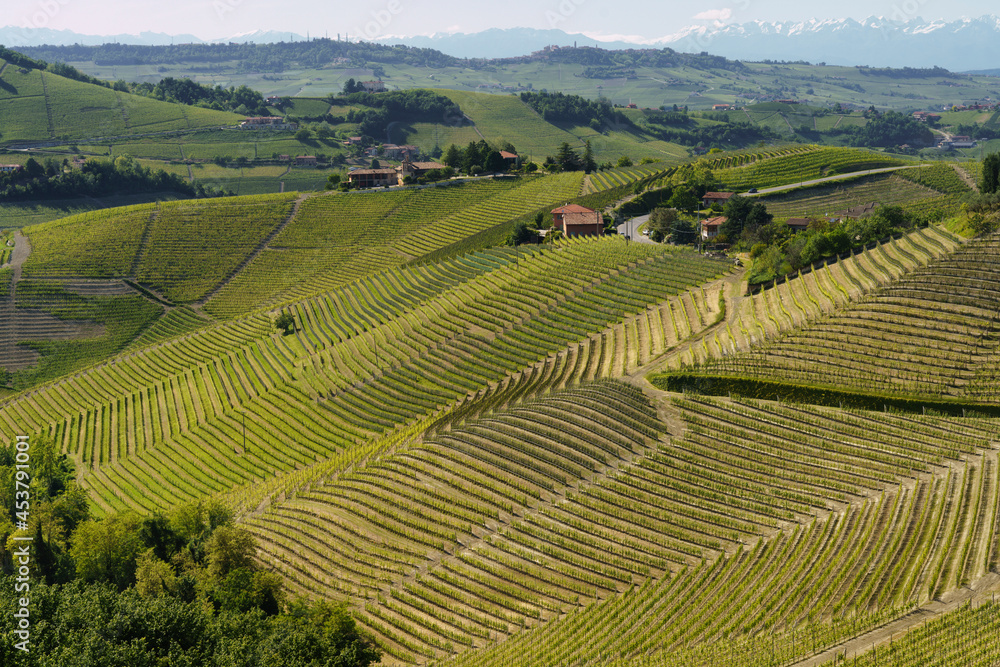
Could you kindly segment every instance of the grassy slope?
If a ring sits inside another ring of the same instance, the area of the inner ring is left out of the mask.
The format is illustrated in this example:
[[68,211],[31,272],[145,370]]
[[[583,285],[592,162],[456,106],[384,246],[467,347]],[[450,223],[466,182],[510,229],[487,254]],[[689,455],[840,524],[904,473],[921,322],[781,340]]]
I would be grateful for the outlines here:
[[3,128],[2,142],[7,143],[60,140],[84,143],[90,137],[104,137],[235,124],[241,117],[230,113],[186,107],[119,92],[91,84],[79,82],[38,70],[23,70],[0,61],[0,65],[6,65],[0,75],[0,124]]

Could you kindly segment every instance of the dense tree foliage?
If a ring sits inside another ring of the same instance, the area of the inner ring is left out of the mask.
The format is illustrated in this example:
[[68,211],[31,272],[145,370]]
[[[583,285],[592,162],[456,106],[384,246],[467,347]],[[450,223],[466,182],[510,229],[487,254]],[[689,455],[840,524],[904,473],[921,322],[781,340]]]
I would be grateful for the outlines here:
[[542,92],[521,92],[520,99],[537,112],[548,122],[579,125],[589,125],[597,129],[622,126],[631,127],[632,123],[623,112],[617,109],[607,100],[591,100],[575,95],[569,95],[559,92],[554,93]]
[[112,161],[89,159],[79,168],[70,168],[66,160],[60,163],[48,158],[42,164],[30,157],[23,170],[0,174],[0,201],[14,201],[68,198],[83,196],[99,196],[122,193],[136,193],[173,192],[192,197],[217,196],[224,193],[199,184],[191,184],[178,175],[145,167],[129,156],[119,156]]
[[[363,667],[379,660],[380,652],[372,639],[359,631],[345,607],[323,603],[286,602],[280,576],[260,567],[255,560],[256,545],[251,534],[233,524],[230,509],[215,501],[192,502],[178,507],[168,515],[140,516],[130,511],[97,519],[91,518],[85,494],[76,484],[73,465],[48,436],[36,435],[29,440],[30,464],[29,502],[16,495],[17,460],[15,447],[0,446],[0,662],[4,666],[155,667],[162,665],[218,666]],[[16,533],[33,535],[27,589],[16,590],[15,550],[23,543],[11,539]],[[30,650],[16,649],[18,620],[14,615],[23,597],[30,600]]]
[[920,222],[918,216],[906,212],[899,206],[881,206],[871,215],[858,219],[849,219],[839,223],[822,219],[814,220],[804,232],[793,233],[784,222],[767,222],[758,226],[746,226],[737,246],[750,249],[753,263],[747,279],[750,284],[760,283],[799,269],[821,260],[885,238],[891,234],[911,228]]
[[988,194],[992,194],[997,192],[1000,187],[1000,153],[992,153],[985,157],[982,163],[982,172],[979,187],[981,193]]
[[[292,605],[286,614],[269,615],[258,609],[216,611],[196,601],[186,601],[177,597],[145,596],[133,588],[120,593],[114,586],[77,581],[63,585],[36,584],[31,590],[33,625],[29,652],[14,649],[14,600],[5,597],[0,604],[0,664],[18,667],[69,665],[76,667],[156,667],[163,665],[201,667],[363,667],[379,660],[379,651],[370,639],[359,631],[345,607],[325,603]],[[0,579],[0,586],[6,591],[13,590],[13,578]]]
[[127,84],[123,81],[115,82],[115,88],[159,100],[234,112],[247,115],[268,115],[267,107],[262,94],[244,85],[237,87],[224,88],[220,86],[213,87],[200,84],[187,78],[178,79],[168,76],[155,85],[149,83]]
[[847,129],[850,145],[864,147],[888,147],[906,144],[931,145],[934,141],[933,133],[927,126],[911,116],[892,111],[872,117],[864,127],[852,126]]
[[379,93],[358,92],[342,95],[331,95],[328,99],[331,104],[342,106],[365,107],[361,109],[351,109],[346,118],[347,122],[359,124],[359,133],[376,138],[384,136],[388,125],[395,122],[411,123],[416,122],[424,122],[463,126],[467,121],[460,107],[447,97],[425,89],[402,90]]

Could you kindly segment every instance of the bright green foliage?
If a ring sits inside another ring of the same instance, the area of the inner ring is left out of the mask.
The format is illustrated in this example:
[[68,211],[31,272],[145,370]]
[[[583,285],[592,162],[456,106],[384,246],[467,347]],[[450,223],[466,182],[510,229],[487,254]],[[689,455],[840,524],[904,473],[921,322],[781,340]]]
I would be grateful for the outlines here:
[[164,203],[150,222],[145,245],[135,273],[137,280],[158,290],[167,298],[182,303],[189,303],[203,297],[239,267],[240,263],[264,241],[268,235],[286,221],[292,210],[293,197],[288,195],[267,196]]
[[907,164],[897,159],[865,150],[842,148],[817,147],[806,151],[799,150],[783,155],[779,155],[733,168],[718,170],[715,174],[723,188],[733,190],[745,190],[752,187],[763,188],[805,181],[829,176]]
[[32,245],[32,251],[24,267],[24,276],[70,276],[92,278],[128,277],[139,252],[143,232],[157,209],[153,204],[143,205],[91,212],[29,227],[23,230]]
[[834,312],[774,342],[747,353],[708,363],[704,369],[724,374],[775,379],[801,384],[859,388],[875,392],[997,400],[997,346],[1000,340],[995,315],[1000,307],[1000,299],[993,288],[1000,279],[1000,266],[994,260],[1000,240],[994,237],[969,243],[952,254],[912,270],[903,271],[918,264],[912,250],[900,245],[875,247],[870,263],[857,264],[869,284],[885,284],[884,288],[844,312]]

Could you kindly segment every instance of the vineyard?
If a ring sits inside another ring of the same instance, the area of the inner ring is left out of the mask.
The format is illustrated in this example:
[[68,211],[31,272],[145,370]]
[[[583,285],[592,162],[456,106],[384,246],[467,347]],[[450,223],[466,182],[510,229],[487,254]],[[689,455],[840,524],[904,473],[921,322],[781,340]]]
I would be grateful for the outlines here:
[[[130,510],[147,517],[207,497],[224,501],[257,542],[257,564],[280,575],[289,597],[343,601],[384,652],[384,664],[681,666],[831,664],[990,664],[997,659],[995,602],[1000,564],[1000,420],[1000,327],[1000,236],[965,240],[935,225],[917,228],[746,293],[744,272],[726,260],[671,246],[601,236],[514,247],[497,244],[514,224],[569,201],[600,202],[673,173],[652,163],[631,168],[387,191],[249,196],[143,204],[82,214],[27,227],[30,252],[24,264],[0,267],[0,354],[10,387],[0,400],[4,430],[49,439],[72,460],[95,517]],[[766,199],[778,217],[852,205],[852,197],[894,201],[906,207],[951,206],[969,189],[953,166],[937,164]],[[815,147],[779,147],[706,157],[726,188],[762,187],[899,163],[874,153]],[[752,382],[796,389],[786,401],[744,390]],[[866,405],[811,399],[820,393],[866,397]],[[501,122],[480,108],[476,122]]]
[[4,143],[58,138],[85,143],[92,138],[235,124],[241,117],[230,113],[178,105],[120,92],[33,69],[29,70],[9,65],[6,61],[0,60],[0,121]]
[[[876,262],[856,264],[859,274],[880,287],[846,307],[821,316],[752,351],[706,361],[697,371],[710,374],[773,379],[800,385],[819,385],[928,397],[959,397],[991,401],[1000,396],[993,378],[997,377],[996,351],[1000,341],[1000,292],[1000,265],[995,260],[1000,240],[995,237],[973,242],[944,257],[921,261],[916,249],[900,244],[881,246],[865,254]],[[882,267],[892,267],[890,275],[878,273]],[[911,270],[905,270],[908,256]],[[787,311],[795,306],[782,306]]]
[[722,187],[736,191],[745,191],[751,187],[764,188],[843,174],[887,167],[906,165],[900,160],[878,153],[849,149],[825,147],[815,147],[810,150],[790,149],[786,152],[761,160],[753,159],[739,166],[719,169],[716,173]]

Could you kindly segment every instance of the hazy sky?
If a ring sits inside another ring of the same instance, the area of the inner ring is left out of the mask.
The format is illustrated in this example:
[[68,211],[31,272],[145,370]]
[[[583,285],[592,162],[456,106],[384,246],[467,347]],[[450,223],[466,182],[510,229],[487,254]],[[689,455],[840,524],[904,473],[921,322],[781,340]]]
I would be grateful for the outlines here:
[[507,0],[496,2],[467,0],[157,0],[0,0],[0,25],[65,29],[80,33],[107,35],[147,31],[191,35],[207,40],[259,29],[295,32],[315,36],[349,33],[352,37],[377,38],[386,35],[429,34],[435,32],[474,32],[493,27],[554,28],[596,36],[628,36],[652,39],[668,35],[690,25],[759,20],[774,21],[884,16],[897,21],[915,18],[952,20],[998,12],[994,2],[926,0],[841,0],[837,2],[790,2],[786,0],[723,0],[716,3],[639,0]]

